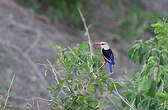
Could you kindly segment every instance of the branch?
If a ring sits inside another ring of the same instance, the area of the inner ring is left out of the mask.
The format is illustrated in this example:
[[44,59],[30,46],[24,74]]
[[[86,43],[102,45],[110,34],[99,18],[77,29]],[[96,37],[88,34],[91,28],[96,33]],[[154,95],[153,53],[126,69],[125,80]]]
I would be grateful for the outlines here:
[[104,63],[96,70],[98,71],[106,64]]
[[106,98],[112,103],[115,110],[118,110],[119,108],[119,107],[115,105],[113,101],[111,96],[109,95],[107,95]]
[[55,79],[57,84],[59,84],[59,80],[60,78],[58,74],[58,72],[53,66],[51,62],[47,59],[47,61],[50,66],[52,70],[53,75],[54,73]]
[[37,34],[42,33],[40,30],[28,25],[23,24],[18,22],[13,19],[13,16],[12,18],[11,16],[9,25],[14,26],[15,26],[26,31],[28,31],[33,32]]
[[158,79],[158,78],[160,70],[160,64],[161,52],[159,52],[159,56],[158,63],[158,70],[156,78],[157,81]]
[[34,41],[33,45],[32,43],[31,46],[24,52],[27,54],[28,54],[33,50],[36,45],[37,47],[37,43],[38,44],[40,40],[40,35],[41,37],[40,32],[37,36],[39,37]]
[[130,104],[128,100],[121,95],[120,94],[117,89],[115,83],[113,81],[112,79],[112,81],[114,86],[115,91],[113,92],[118,96],[119,96],[121,100],[127,104],[132,110],[138,110],[131,104]]
[[10,96],[9,97],[11,89],[15,78],[15,74],[14,74],[11,81],[7,94],[7,95],[4,106],[2,110],[5,110],[8,100]]
[[[92,58],[94,54],[93,55],[93,50],[91,41],[88,27],[86,23],[86,21],[79,7],[78,10],[82,20],[86,33],[87,37],[88,37],[88,41],[90,49],[91,56],[91,60],[94,60]],[[90,72],[93,72],[93,66],[92,64],[90,67]],[[97,76],[93,73],[93,76],[95,77]],[[89,65],[89,62],[88,63]]]

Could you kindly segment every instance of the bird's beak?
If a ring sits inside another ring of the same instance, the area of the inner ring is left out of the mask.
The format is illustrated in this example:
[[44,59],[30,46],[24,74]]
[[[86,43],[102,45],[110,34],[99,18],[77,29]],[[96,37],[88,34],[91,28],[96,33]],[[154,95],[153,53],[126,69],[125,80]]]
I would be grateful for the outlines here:
[[100,47],[101,43],[94,43],[94,45],[99,45]]

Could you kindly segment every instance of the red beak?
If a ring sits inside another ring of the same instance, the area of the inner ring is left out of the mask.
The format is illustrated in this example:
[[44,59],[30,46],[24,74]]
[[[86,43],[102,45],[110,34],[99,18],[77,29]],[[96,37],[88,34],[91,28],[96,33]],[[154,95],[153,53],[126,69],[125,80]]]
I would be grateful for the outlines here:
[[100,47],[101,43],[94,43],[94,45],[99,45]]

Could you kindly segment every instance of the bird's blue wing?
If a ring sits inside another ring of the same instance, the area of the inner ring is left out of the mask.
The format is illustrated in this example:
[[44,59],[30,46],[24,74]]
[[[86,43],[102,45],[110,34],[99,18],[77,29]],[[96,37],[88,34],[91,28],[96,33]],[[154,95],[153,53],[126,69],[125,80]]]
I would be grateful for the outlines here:
[[107,63],[111,63],[112,65],[113,61],[108,59],[109,58],[103,57],[109,62]]
[[107,50],[102,49],[102,52],[106,60],[110,63],[115,64],[114,60],[114,56],[112,50],[111,49]]

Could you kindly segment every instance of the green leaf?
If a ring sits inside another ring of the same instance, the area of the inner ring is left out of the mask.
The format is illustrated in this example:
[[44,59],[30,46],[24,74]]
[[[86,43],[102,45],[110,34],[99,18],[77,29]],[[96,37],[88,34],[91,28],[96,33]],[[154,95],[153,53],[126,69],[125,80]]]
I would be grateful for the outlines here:
[[135,104],[136,108],[138,108],[138,106],[142,101],[143,99],[144,101],[144,97],[139,93],[136,95]]
[[51,88],[46,88],[46,90],[51,91],[53,89]]
[[78,101],[83,104],[88,104],[87,100],[86,100],[85,96],[79,96],[77,100]]
[[162,100],[168,100],[168,94],[161,92],[159,92],[156,94],[159,99]]
[[77,91],[78,90],[78,86],[76,85],[75,84],[74,91]]
[[134,44],[131,48],[128,53],[129,58],[133,60],[134,55],[136,54],[138,48],[139,49],[140,48],[140,44],[139,43],[135,43],[137,44]]
[[133,46],[136,47],[132,49],[134,49],[131,55],[131,53],[130,52],[131,56],[131,58],[135,64],[137,59],[137,58],[141,45],[138,43]]
[[84,43],[86,42],[82,43],[79,47],[80,50],[84,50],[84,49],[88,48],[88,43]]
[[144,68],[144,70],[141,75],[142,77],[147,76],[149,75],[151,70],[153,66],[151,65],[146,65]]
[[151,23],[151,27],[157,28],[162,26],[162,22],[160,21],[156,22],[158,23],[152,24]]
[[163,56],[160,56],[160,65],[164,65],[164,60]]
[[88,105],[94,108],[98,105],[98,101],[94,98],[93,97],[89,97],[87,98],[88,104]]
[[142,90],[145,94],[147,92],[149,87],[150,87],[150,79],[144,77],[144,78],[141,79],[141,81],[139,81],[138,88],[138,90]]
[[83,86],[82,85],[79,81],[78,83],[78,87],[79,89]]
[[89,95],[90,94],[94,94],[95,93],[95,89],[93,85],[89,85],[87,90],[88,90]]
[[93,63],[93,59],[91,59],[90,55],[88,58],[90,66],[91,65],[93,65],[94,61]]
[[157,84],[157,82],[153,80],[151,83],[151,85],[148,91],[147,95],[151,97],[154,97],[156,92]]
[[54,97],[58,97],[62,89],[63,84],[62,86],[62,84],[58,84],[56,87],[55,91],[52,93],[56,96]]
[[149,56],[148,63],[148,64],[152,64],[152,65],[156,64],[158,60],[157,56],[151,56],[150,58]]
[[114,85],[109,85],[108,88],[108,89],[111,93],[114,89]]
[[61,46],[57,45],[54,45],[53,48],[60,50],[62,49]]
[[93,107],[94,108],[98,106],[98,101],[94,100],[96,101],[91,101],[89,102],[89,106]]
[[59,80],[59,83],[62,84],[66,81],[64,80]]
[[139,57],[139,63],[142,64],[145,58],[146,53],[144,52],[145,53],[141,53]]
[[115,85],[118,87],[122,87],[119,83],[115,82]]

